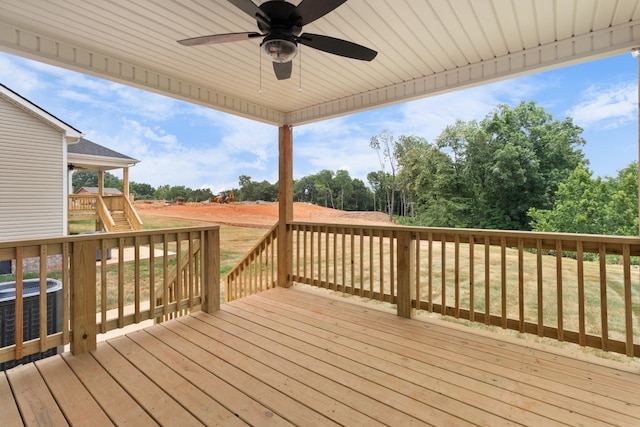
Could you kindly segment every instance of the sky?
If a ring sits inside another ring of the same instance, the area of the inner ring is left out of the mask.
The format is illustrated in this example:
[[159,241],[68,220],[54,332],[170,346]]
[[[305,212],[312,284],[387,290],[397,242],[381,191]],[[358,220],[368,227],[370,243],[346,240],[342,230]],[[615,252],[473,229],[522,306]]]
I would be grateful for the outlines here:
[[[208,187],[214,193],[238,187],[238,176],[247,175],[254,181],[278,181],[278,131],[276,127],[137,89],[0,52],[0,82],[27,99],[84,133],[87,139],[141,161],[129,171],[129,180],[157,187],[163,185],[182,185],[195,189]],[[413,135],[434,143],[444,128],[458,120],[481,120],[502,102],[514,107],[523,101],[534,101],[559,121],[569,117],[584,130],[582,134],[587,143],[582,149],[595,176],[612,176],[638,158],[638,62],[629,53],[586,63],[490,84],[293,128],[294,154],[294,180],[324,170],[347,170],[352,178],[358,178],[367,183],[366,174],[381,169],[377,154],[369,145],[370,138],[389,130],[394,136]]]

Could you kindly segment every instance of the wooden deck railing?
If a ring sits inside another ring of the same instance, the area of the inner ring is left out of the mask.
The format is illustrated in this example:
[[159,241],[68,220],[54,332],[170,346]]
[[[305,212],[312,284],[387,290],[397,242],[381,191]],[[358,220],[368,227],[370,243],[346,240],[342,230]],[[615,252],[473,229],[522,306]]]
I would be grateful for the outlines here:
[[[410,316],[415,309],[577,344],[640,358],[640,239],[629,237],[459,229],[413,228],[393,226],[360,226],[295,222],[289,226],[293,236],[293,281],[398,305],[398,315]],[[266,247],[262,241],[251,255],[252,263],[246,262],[233,272],[234,277],[243,277],[234,284],[227,281],[227,294],[240,296],[260,291],[256,274],[266,270],[261,260],[260,249]]]
[[[95,349],[97,334],[140,322],[198,310],[215,311],[220,303],[219,268],[219,228],[215,226],[140,231],[72,236],[39,240],[0,242],[0,260],[11,260],[15,270],[16,298],[6,303],[14,305],[16,314],[23,312],[22,284],[25,279],[22,266],[36,258],[40,264],[39,339],[24,340],[23,316],[15,316],[14,343],[0,348],[0,362],[15,360],[59,346],[69,344],[75,354]],[[47,277],[62,281],[62,331],[47,334],[47,318],[53,314],[47,312],[46,297]],[[167,294],[169,289],[174,289],[173,298],[157,303],[156,295]]]
[[69,215],[96,215],[96,207],[97,195],[93,194],[74,194],[68,196],[68,209]]
[[276,286],[277,260],[276,249],[277,233],[278,229],[276,223],[263,237],[232,270],[227,273],[223,279],[225,286],[225,301],[232,301]]

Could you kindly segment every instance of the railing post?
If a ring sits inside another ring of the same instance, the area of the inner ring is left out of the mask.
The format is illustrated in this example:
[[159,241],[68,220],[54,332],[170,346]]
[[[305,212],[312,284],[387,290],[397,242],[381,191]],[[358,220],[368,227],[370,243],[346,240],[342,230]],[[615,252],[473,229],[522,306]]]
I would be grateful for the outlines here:
[[220,309],[220,258],[219,254],[220,242],[219,229],[207,230],[204,235],[205,241],[201,246],[204,253],[204,262],[203,298],[202,310],[208,313],[212,313]]
[[416,308],[412,306],[412,296],[415,295],[415,288],[416,284],[415,277],[415,242],[410,231],[397,231],[397,255],[396,259],[397,275],[397,315],[401,317],[410,318],[415,315]]
[[96,350],[96,240],[83,240],[73,242],[71,264],[71,329],[72,333],[70,346],[72,354],[76,355]]

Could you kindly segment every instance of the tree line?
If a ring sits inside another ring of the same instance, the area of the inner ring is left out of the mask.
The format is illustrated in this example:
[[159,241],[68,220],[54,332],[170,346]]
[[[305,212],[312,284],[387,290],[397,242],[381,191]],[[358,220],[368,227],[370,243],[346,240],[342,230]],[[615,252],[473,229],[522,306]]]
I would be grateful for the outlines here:
[[[582,137],[582,129],[568,117],[559,121],[534,102],[523,102],[516,106],[499,105],[482,119],[466,122],[459,120],[445,128],[433,143],[414,135],[395,136],[386,130],[371,138],[370,147],[378,153],[379,168],[367,174],[367,184],[356,178],[352,178],[346,170],[326,170],[295,180],[293,188],[294,201],[310,203],[343,210],[383,211],[398,222],[407,225],[563,232],[638,235],[638,178],[637,163],[631,163],[614,177],[594,178],[581,148],[587,143]],[[215,196],[210,190],[167,185],[154,188],[148,184],[130,182],[130,191],[138,199],[154,199],[175,200],[179,197],[192,202],[208,200]],[[240,175],[238,188],[232,188],[236,201],[278,201],[278,183],[257,182],[247,175]],[[73,176],[74,190],[82,186],[97,186],[97,174],[79,170]],[[122,188],[122,180],[105,172],[105,187]]]

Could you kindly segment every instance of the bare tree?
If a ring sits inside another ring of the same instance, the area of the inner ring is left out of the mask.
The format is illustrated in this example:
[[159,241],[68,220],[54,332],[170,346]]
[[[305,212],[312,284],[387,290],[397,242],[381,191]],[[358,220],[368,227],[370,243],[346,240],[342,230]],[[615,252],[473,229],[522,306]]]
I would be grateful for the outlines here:
[[387,193],[387,207],[390,220],[393,220],[393,216],[395,203],[395,196],[397,183],[396,176],[399,168],[398,143],[392,133],[388,130],[384,130],[378,135],[371,138],[370,143],[370,147],[376,149],[383,174],[387,174],[386,170],[389,169],[390,183],[389,187],[386,189]]

